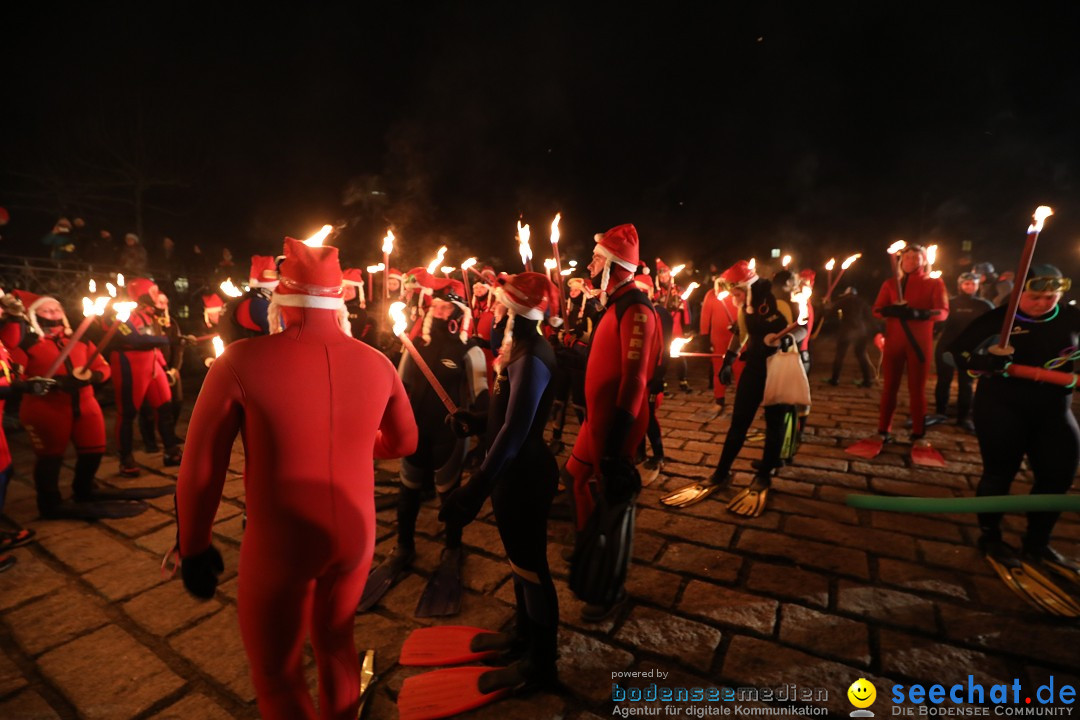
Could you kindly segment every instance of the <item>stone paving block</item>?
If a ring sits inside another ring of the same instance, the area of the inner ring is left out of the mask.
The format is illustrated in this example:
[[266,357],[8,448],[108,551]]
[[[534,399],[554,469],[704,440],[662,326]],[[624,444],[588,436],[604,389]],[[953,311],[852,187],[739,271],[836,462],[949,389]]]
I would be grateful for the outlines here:
[[694,580],[690,582],[683,593],[678,608],[680,612],[709,619],[719,624],[764,635],[771,635],[776,621],[776,616],[779,603],[775,600],[730,589],[717,585]]
[[103,595],[111,600],[121,600],[167,581],[161,574],[160,562],[143,552],[125,549],[124,555],[115,559],[108,564],[86,573],[82,578],[94,587]]
[[79,709],[80,715],[87,718],[109,720],[134,717],[184,686],[185,680],[174,673],[150,650],[117,627],[109,626],[56,648],[38,659],[38,666],[45,678]]
[[710,667],[721,640],[720,630],[702,623],[682,618],[650,608],[636,607],[617,632],[616,640],[632,647],[665,656],[678,663],[697,668]]
[[235,543],[239,543],[242,541],[244,529],[244,520],[242,514],[238,514],[224,521],[216,522],[213,527],[213,533],[221,538],[225,538]]
[[54,570],[42,560],[34,555],[28,546],[14,550],[11,554],[16,558],[17,562],[12,568],[0,574],[0,611],[8,610],[34,598],[46,595],[67,584],[68,577]]
[[945,682],[957,675],[957,669],[962,667],[963,679],[973,674],[975,683],[981,683],[987,686],[1004,682],[1012,675],[1006,661],[976,651],[883,629],[879,638],[882,673],[908,677],[922,682],[928,685]]
[[559,679],[575,694],[585,698],[593,704],[611,699],[611,673],[629,668],[635,658],[631,653],[589,636],[564,628],[559,631],[560,658],[558,662]]
[[781,642],[795,646],[814,654],[837,658],[841,661],[861,666],[869,666],[871,659],[868,628],[865,624],[837,616],[823,613],[799,605],[787,604],[782,607],[779,637]]
[[873,554],[912,560],[917,557],[915,539],[908,535],[839,523],[814,517],[792,516],[786,519],[783,527],[786,534],[838,544],[847,547],[857,547]]
[[0,696],[6,695],[17,691],[27,687],[28,683],[21,669],[12,658],[3,653],[0,653]]
[[876,528],[909,534],[917,537],[934,539],[948,542],[961,543],[964,539],[957,524],[907,513],[897,513],[873,511],[868,511],[871,526]]
[[669,541],[665,538],[658,535],[635,528],[635,533],[633,543],[633,559],[635,563],[653,563],[659,557],[666,547]]
[[152,533],[138,537],[134,541],[135,545],[151,553],[151,555],[160,559],[164,556],[167,551],[174,547],[176,540],[176,529],[175,525],[171,525],[162,528]]
[[212,699],[201,693],[193,693],[186,696],[181,700],[151,717],[150,720],[231,720],[234,716],[219,705]]
[[769,509],[792,515],[807,516],[814,519],[826,520],[851,525],[858,525],[858,515],[854,509],[838,503],[782,494],[776,494],[771,500]]
[[131,553],[124,545],[110,537],[105,531],[93,526],[87,526],[78,530],[60,535],[42,539],[37,543],[54,557],[77,573],[84,573],[122,558]]
[[831,571],[840,574],[860,577],[866,579],[869,575],[866,553],[861,550],[843,547],[807,540],[794,543],[788,537],[767,532],[748,529],[743,531],[738,541],[737,547],[740,551],[767,556],[786,558],[800,565]]
[[657,562],[661,566],[675,571],[722,582],[735,583],[744,561],[737,555],[717,549],[690,543],[670,542]]
[[916,541],[921,557],[927,564],[964,572],[991,575],[995,573],[974,545],[944,543],[920,538]]
[[887,584],[900,586],[908,589],[945,595],[964,600],[968,599],[969,595],[962,583],[963,576],[957,573],[930,568],[922,565],[884,558],[878,559],[878,578]]
[[880,622],[933,633],[937,628],[934,609],[934,603],[911,594],[883,588],[860,585],[842,581],[838,585],[837,609],[843,612],[864,617],[872,618]]
[[248,661],[243,648],[236,610],[230,606],[171,639],[169,643],[175,651],[186,658],[196,666],[216,684],[221,686],[243,702],[247,703],[255,701],[255,692],[250,676]]
[[781,497],[809,498],[813,497],[817,489],[816,485],[791,479],[782,474],[773,479],[772,484],[772,492],[770,498],[770,505],[776,498]]
[[61,716],[55,711],[43,697],[33,690],[25,690],[17,695],[0,702],[0,717],[16,720],[60,720]]
[[223,605],[216,599],[205,601],[194,598],[185,590],[178,576],[173,579],[138,595],[123,604],[121,608],[129,617],[146,630],[154,635],[165,636],[219,610]]
[[85,633],[107,624],[111,621],[103,609],[103,601],[71,586],[65,586],[50,595],[38,599],[6,614],[5,619],[21,648],[29,655],[36,655]]
[[790,566],[783,566],[760,562],[752,562],[750,573],[745,586],[751,590],[788,599],[823,607],[827,606],[829,597],[829,581],[825,576]]
[[464,561],[462,579],[467,588],[482,594],[486,594],[493,591],[511,575],[510,565],[505,559],[497,560],[492,560],[477,553],[467,552]]
[[728,547],[735,532],[732,526],[714,521],[693,516],[687,513],[639,507],[636,516],[636,527],[659,535],[676,538],[714,547]]
[[124,536],[133,538],[147,534],[166,526],[175,526],[175,520],[174,516],[151,507],[142,513],[134,517],[117,519],[103,519],[101,524],[114,530]]
[[843,495],[854,492],[866,491],[869,482],[865,476],[830,471],[807,467],[798,464],[784,468],[781,472],[782,476],[798,479],[817,484],[820,490],[828,486],[835,486],[843,489]]
[[672,607],[683,581],[683,576],[645,566],[635,565],[629,573],[625,585],[628,592],[632,597],[663,607]]

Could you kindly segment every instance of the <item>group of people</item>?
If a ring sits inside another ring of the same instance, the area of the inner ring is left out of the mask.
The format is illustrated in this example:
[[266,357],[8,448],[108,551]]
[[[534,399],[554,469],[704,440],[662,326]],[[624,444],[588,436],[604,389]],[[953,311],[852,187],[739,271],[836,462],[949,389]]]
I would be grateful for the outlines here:
[[[415,529],[427,493],[439,498],[443,553],[417,603],[417,617],[457,615],[463,599],[463,534],[489,500],[515,584],[516,616],[513,629],[428,628],[408,638],[409,654],[453,664],[482,657],[502,667],[480,668],[465,681],[437,670],[408,679],[398,703],[427,702],[443,713],[556,682],[559,605],[547,557],[547,520],[563,486],[578,537],[571,562],[571,589],[585,601],[583,620],[603,621],[625,602],[636,497],[664,469],[663,439],[658,415],[672,367],[681,389],[687,389],[684,361],[668,353],[673,339],[699,331],[712,358],[711,384],[718,411],[724,413],[733,386],[731,420],[717,466],[709,479],[680,488],[661,499],[667,507],[684,508],[727,488],[759,407],[765,406],[764,450],[751,482],[726,501],[729,512],[755,518],[767,509],[774,474],[795,457],[808,414],[813,271],[759,276],[752,262],[736,261],[707,288],[697,324],[671,269],[657,258],[654,273],[644,267],[637,230],[627,223],[597,235],[587,275],[558,286],[545,273],[478,270],[473,286],[417,268],[404,273],[389,267],[385,292],[366,293],[363,271],[341,267],[336,249],[286,239],[282,255],[252,257],[246,292],[225,302],[217,292],[203,293],[202,337],[183,334],[169,317],[167,298],[148,277],[130,278],[125,291],[136,308],[97,329],[110,335],[101,354],[88,338],[75,342],[60,302],[15,291],[2,298],[0,400],[21,394],[20,415],[37,453],[34,477],[41,516],[87,519],[133,515],[146,507],[139,500],[173,492],[172,486],[103,491],[93,482],[107,441],[94,387],[112,379],[117,408],[116,441],[123,475],[140,473],[132,455],[134,421],[161,439],[165,463],[181,465],[176,491],[180,569],[185,587],[197,597],[212,597],[224,562],[212,542],[213,524],[236,434],[245,436],[246,523],[237,611],[263,717],[315,717],[302,668],[303,641],[310,634],[319,666],[320,706],[325,717],[355,717],[362,696],[352,629],[355,616],[375,606],[409,570],[416,556]],[[902,374],[907,370],[914,443],[925,446],[925,388],[939,324],[938,366],[985,375],[971,409],[986,463],[979,495],[1005,493],[1026,452],[1036,475],[1036,492],[1064,492],[1080,462],[1080,434],[1069,410],[1069,392],[1006,376],[1008,364],[982,350],[998,312],[974,298],[982,283],[965,273],[951,301],[942,282],[928,275],[923,249],[910,245],[897,256],[897,273],[883,284],[872,309],[862,310],[850,292],[835,299],[842,343],[866,343],[845,332],[851,323],[885,322],[880,430],[865,457],[889,441]],[[1015,360],[1070,368],[1080,343],[1080,311],[1058,304],[1069,283],[1054,268],[1036,266],[1022,285]],[[401,457],[396,548],[372,570],[375,534],[374,459]],[[174,428],[182,393],[176,354],[195,347],[209,368],[190,419],[183,454]],[[1030,522],[1023,550],[1042,561],[1068,562],[1048,547],[1056,515],[1042,512]],[[60,459],[70,441],[77,449],[73,500],[63,501],[59,488]],[[573,409],[581,426],[564,468],[557,463],[566,417]],[[986,552],[1001,550],[1000,515],[980,516]],[[0,446],[0,509],[11,462]],[[0,536],[5,548],[31,541],[30,530]],[[970,392],[961,385],[958,420],[969,421]],[[229,347],[220,357],[208,349],[209,333]],[[404,325],[389,329],[392,302]],[[941,415],[949,397],[947,381],[936,408]]]

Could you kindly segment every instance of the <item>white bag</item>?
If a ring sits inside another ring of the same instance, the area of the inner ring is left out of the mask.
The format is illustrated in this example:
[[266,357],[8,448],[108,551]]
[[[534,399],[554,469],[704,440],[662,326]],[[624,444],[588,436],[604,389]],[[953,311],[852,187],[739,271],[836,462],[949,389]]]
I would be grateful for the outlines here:
[[809,406],[811,402],[809,383],[796,345],[788,351],[779,351],[766,359],[766,381],[762,405],[766,406],[786,404]]

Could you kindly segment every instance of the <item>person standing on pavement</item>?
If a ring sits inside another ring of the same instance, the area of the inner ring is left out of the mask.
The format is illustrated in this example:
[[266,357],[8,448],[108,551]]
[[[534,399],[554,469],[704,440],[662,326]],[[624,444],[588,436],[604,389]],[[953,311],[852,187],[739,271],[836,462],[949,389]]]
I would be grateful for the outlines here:
[[935,414],[927,419],[928,425],[946,422],[949,396],[953,377],[957,377],[957,415],[956,424],[969,432],[974,432],[974,425],[970,416],[974,379],[965,372],[956,372],[955,366],[945,356],[946,350],[952,343],[974,319],[993,309],[993,303],[979,296],[979,278],[974,273],[966,272],[959,276],[957,282],[958,293],[949,300],[949,318],[939,325],[941,332],[935,350],[935,365],[937,376],[935,391]]

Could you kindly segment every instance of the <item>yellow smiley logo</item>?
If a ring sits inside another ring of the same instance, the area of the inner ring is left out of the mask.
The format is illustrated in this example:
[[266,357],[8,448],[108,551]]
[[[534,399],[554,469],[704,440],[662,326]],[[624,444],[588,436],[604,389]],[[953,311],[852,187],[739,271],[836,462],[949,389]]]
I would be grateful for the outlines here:
[[876,698],[876,689],[874,685],[864,678],[860,678],[849,687],[847,694],[851,704],[857,708],[866,708],[873,704]]

